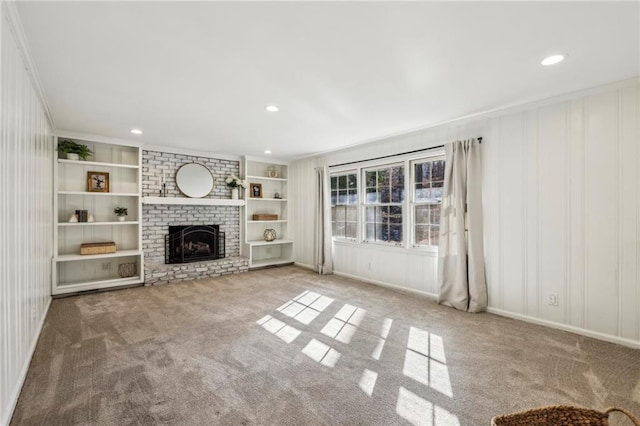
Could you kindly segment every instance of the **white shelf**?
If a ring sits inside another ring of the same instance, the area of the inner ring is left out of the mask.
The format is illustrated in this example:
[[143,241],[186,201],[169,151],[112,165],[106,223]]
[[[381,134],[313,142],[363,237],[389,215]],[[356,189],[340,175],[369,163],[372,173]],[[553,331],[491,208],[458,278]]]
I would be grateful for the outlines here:
[[56,258],[54,260],[58,262],[62,262],[82,260],[87,260],[107,258],[111,258],[133,256],[138,256],[143,254],[142,250],[119,250],[114,253],[102,254],[85,255],[77,254],[70,254],[60,255]]
[[78,191],[58,191],[58,195],[70,195],[93,196],[120,196],[137,197],[140,195],[137,193],[127,193],[105,192],[100,192]]
[[168,197],[143,197],[142,202],[144,204],[174,205],[202,205],[225,206],[242,206],[245,204],[244,200],[221,199],[205,198]]
[[[119,143],[115,141],[97,141],[88,135],[56,135],[57,142],[62,137],[69,138],[87,146],[94,153],[91,161],[60,159],[54,158],[53,188],[57,196],[53,198],[54,243],[55,247],[52,260],[52,295],[133,285],[144,282],[144,253],[142,249],[142,150],[140,146]],[[86,190],[87,170],[104,171],[110,174],[111,192],[91,192]],[[80,242],[114,241],[120,250],[106,254],[80,255]],[[71,212],[80,208],[89,209],[100,222],[68,222]],[[114,269],[120,263],[134,261],[137,266],[136,277],[121,278]],[[130,216],[121,223],[112,212],[116,204],[129,209]]]
[[288,220],[249,220],[248,223],[284,223],[288,222]]
[[58,283],[57,292],[56,294],[60,294],[76,292],[85,290],[107,288],[139,284],[143,282],[139,274],[135,276],[124,278],[113,278],[100,280],[86,281],[64,282]]
[[138,169],[139,167],[138,165],[134,165],[113,163],[90,161],[77,160],[57,159],[60,164],[72,165],[91,166],[104,167],[117,168],[121,168]]
[[137,225],[140,223],[137,221],[126,221],[122,222],[118,221],[112,222],[64,222],[58,223],[58,226],[64,227],[68,226],[72,227],[85,226],[108,226],[117,225],[115,226],[122,225]]
[[246,176],[245,180],[255,180],[274,181],[285,182],[289,179],[283,178],[276,178],[257,176]]
[[247,201],[270,201],[285,202],[289,200],[281,198],[280,199],[272,198],[271,198],[247,198]]
[[249,241],[246,243],[252,246],[267,246],[271,245],[288,244],[292,244],[294,240],[286,239],[277,239],[271,242],[263,240],[257,240]]
[[250,268],[259,268],[269,266],[285,264],[293,263],[293,259],[277,258],[271,258],[267,259],[259,260],[251,262]]

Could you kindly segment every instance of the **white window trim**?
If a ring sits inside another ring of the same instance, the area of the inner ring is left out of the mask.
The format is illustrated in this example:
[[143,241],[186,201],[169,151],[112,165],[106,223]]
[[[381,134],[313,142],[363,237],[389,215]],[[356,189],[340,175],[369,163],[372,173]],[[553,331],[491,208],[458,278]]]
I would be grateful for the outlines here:
[[422,202],[416,202],[415,197],[415,187],[412,185],[415,181],[415,168],[412,166],[417,163],[442,160],[446,159],[444,152],[440,155],[434,156],[427,158],[420,158],[414,159],[409,162],[411,168],[410,173],[411,173],[410,180],[411,191],[410,196],[410,210],[412,230],[410,229],[411,248],[420,249],[438,250],[438,246],[434,245],[417,244],[415,240],[415,223],[415,205],[430,205],[434,203]]
[[[358,222],[356,226],[356,240],[342,237],[332,237],[333,241],[341,243],[374,245],[383,248],[388,248],[394,250],[401,248],[410,252],[417,252],[438,253],[438,247],[430,245],[415,246],[413,231],[411,227],[414,223],[413,201],[415,196],[412,186],[414,175],[411,166],[412,162],[430,160],[437,160],[439,156],[445,160],[445,153],[444,148],[440,148],[418,153],[402,154],[397,156],[374,160],[369,160],[358,163],[341,166],[331,167],[329,171],[330,177],[353,173],[357,174],[358,194],[357,212]],[[364,201],[365,194],[362,176],[363,170],[388,165],[403,164],[405,171],[405,198],[402,204],[403,208],[403,240],[402,244],[366,241],[364,237]],[[409,169],[410,177],[406,177]],[[410,220],[405,220],[408,216]]]
[[[360,208],[360,180],[358,174],[358,170],[352,167],[343,170],[329,171],[329,179],[331,182],[331,178],[336,177],[344,176],[352,174],[356,174],[356,186],[358,194],[358,199],[356,205],[356,234],[355,238],[345,237],[336,236],[332,235],[332,240],[337,241],[355,242],[359,242],[359,235],[361,226],[359,222],[360,214],[359,216]],[[337,206],[344,206],[344,204],[337,204]],[[330,193],[332,190],[330,187]]]

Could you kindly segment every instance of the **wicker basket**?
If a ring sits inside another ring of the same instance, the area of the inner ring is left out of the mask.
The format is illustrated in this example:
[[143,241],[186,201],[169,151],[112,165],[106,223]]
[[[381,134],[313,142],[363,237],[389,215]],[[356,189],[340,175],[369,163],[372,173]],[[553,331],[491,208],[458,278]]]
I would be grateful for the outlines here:
[[492,426],[578,426],[582,425],[599,426],[609,426],[608,419],[610,412],[617,411],[622,412],[631,419],[636,426],[640,426],[640,420],[627,410],[620,408],[609,408],[602,412],[591,409],[571,406],[559,405],[543,407],[512,414],[496,416],[492,420]]

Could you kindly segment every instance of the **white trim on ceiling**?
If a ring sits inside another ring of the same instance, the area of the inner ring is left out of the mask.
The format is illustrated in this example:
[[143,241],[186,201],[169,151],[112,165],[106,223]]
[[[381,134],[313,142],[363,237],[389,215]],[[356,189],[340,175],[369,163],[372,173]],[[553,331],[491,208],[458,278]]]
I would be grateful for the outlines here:
[[413,133],[453,123],[457,123],[461,124],[466,122],[484,118],[489,118],[513,112],[518,112],[526,109],[540,107],[562,101],[581,98],[582,97],[599,93],[613,89],[618,89],[638,84],[640,84],[640,75],[638,76],[606,84],[579,90],[541,99],[531,99],[502,106],[471,114],[423,126],[381,136],[358,142],[336,149],[321,151],[311,154],[291,159],[291,162],[314,157],[319,157],[335,153],[352,149],[359,146],[405,135],[409,135]]

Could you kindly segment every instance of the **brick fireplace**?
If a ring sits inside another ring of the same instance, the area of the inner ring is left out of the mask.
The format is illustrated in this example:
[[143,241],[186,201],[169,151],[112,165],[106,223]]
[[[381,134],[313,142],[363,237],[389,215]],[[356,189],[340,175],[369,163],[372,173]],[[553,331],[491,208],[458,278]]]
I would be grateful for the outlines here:
[[[240,216],[239,207],[232,206],[182,205],[143,205],[142,223],[143,247],[145,258],[145,285],[185,281],[202,278],[244,272],[248,271],[248,259],[240,256]],[[182,164],[193,162],[202,164],[207,167],[214,177],[214,188],[207,198],[230,198],[230,192],[223,179],[232,174],[239,175],[239,161],[144,150],[142,162],[143,181],[142,185],[143,197],[158,196],[163,179],[166,185],[166,197],[183,197],[175,183],[175,174]],[[172,264],[165,263],[165,240],[169,233],[169,226],[186,226],[216,224],[225,236],[225,258]]]

